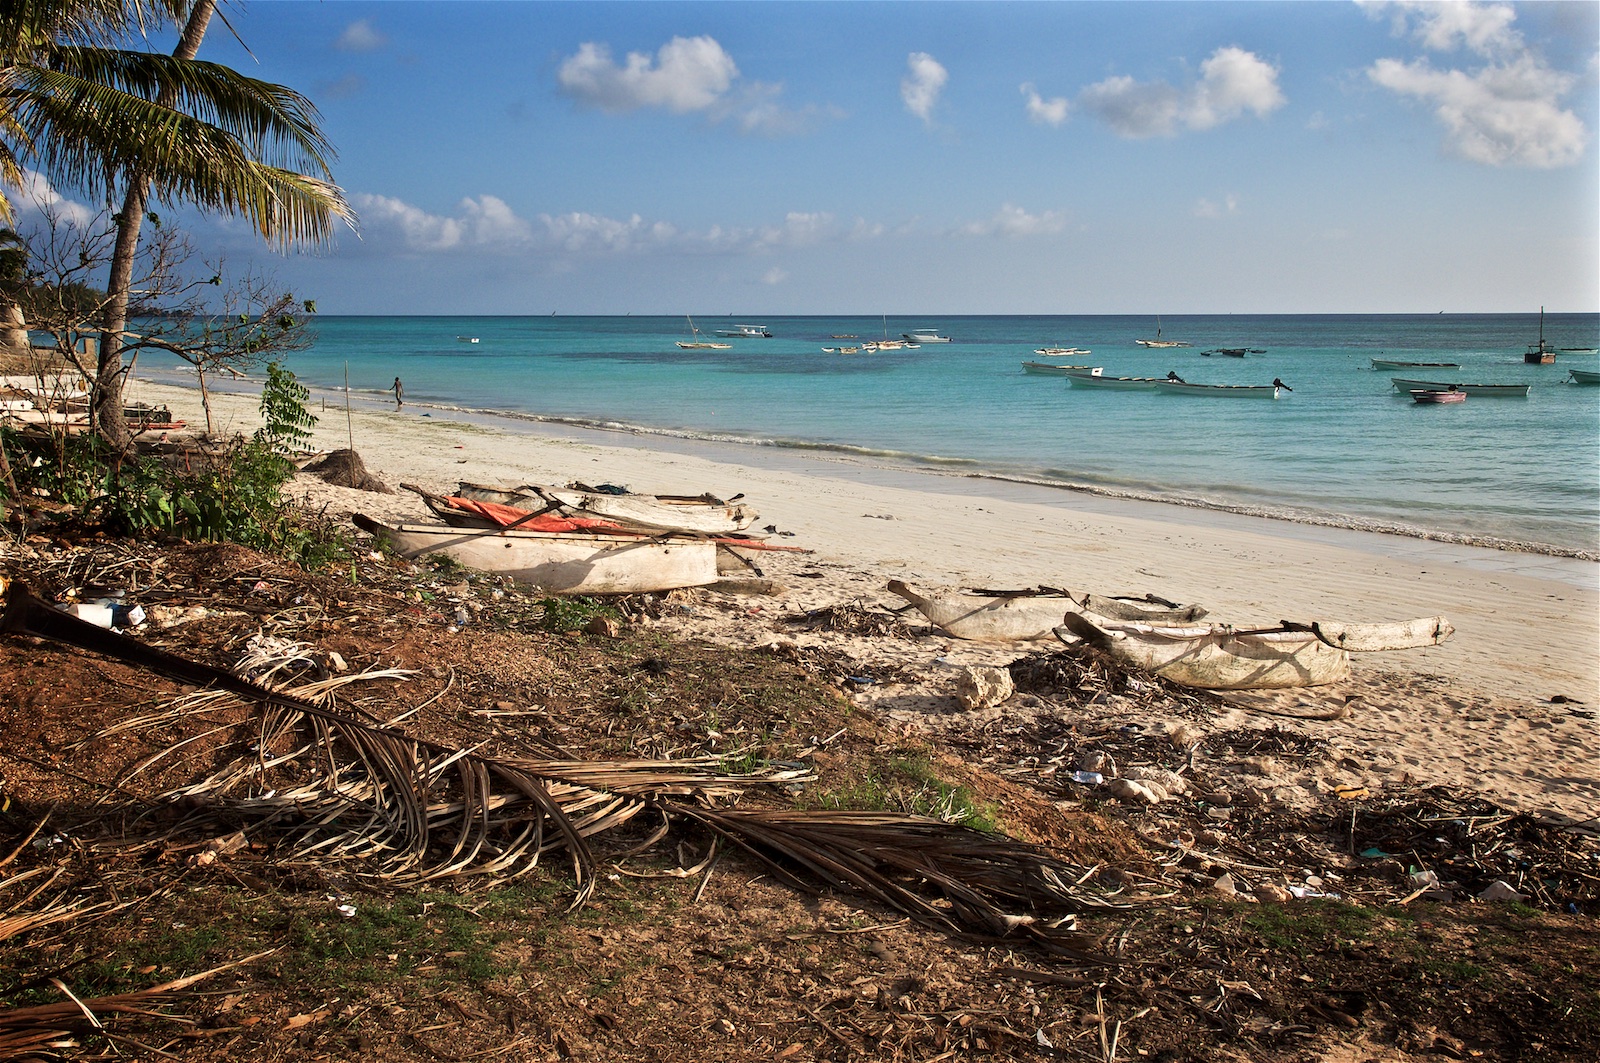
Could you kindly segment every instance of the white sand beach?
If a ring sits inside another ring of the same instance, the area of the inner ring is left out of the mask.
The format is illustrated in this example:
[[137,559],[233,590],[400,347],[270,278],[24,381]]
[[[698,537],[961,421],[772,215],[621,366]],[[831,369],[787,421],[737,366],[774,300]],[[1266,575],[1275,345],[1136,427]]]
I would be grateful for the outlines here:
[[[779,617],[852,601],[898,609],[906,603],[883,588],[890,578],[937,588],[1055,586],[1106,594],[1146,594],[1207,607],[1211,619],[1246,627],[1284,620],[1375,622],[1443,614],[1457,629],[1453,640],[1425,649],[1358,655],[1351,683],[1254,699],[1278,716],[1310,717],[1319,705],[1350,703],[1339,720],[1314,725],[1351,754],[1349,777],[1378,786],[1387,778],[1461,785],[1515,805],[1553,808],[1585,819],[1600,813],[1600,745],[1593,712],[1600,699],[1600,565],[1590,561],[1455,545],[1393,535],[1335,529],[958,476],[888,469],[836,455],[819,456],[730,446],[721,449],[622,433],[586,432],[528,422],[490,422],[417,406],[357,405],[349,412],[330,403],[317,409],[316,449],[353,448],[380,479],[449,494],[457,483],[612,483],[647,493],[743,495],[761,514],[756,527],[772,526],[812,554],[761,554],[758,563],[788,589],[776,598],[754,599],[699,592],[707,601],[677,624],[688,633],[751,646],[781,638]],[[928,676],[923,690],[867,691],[862,698],[913,726],[951,724],[917,716],[952,712],[938,697],[950,664],[1006,664],[1029,649],[959,644],[936,633],[896,652]],[[427,521],[427,509],[411,491],[386,495],[335,488],[303,475],[295,487],[336,514],[360,510],[378,519]],[[197,391],[139,382],[129,397],[168,406],[192,425],[203,424]],[[213,395],[221,432],[251,432],[260,423],[254,394]]]

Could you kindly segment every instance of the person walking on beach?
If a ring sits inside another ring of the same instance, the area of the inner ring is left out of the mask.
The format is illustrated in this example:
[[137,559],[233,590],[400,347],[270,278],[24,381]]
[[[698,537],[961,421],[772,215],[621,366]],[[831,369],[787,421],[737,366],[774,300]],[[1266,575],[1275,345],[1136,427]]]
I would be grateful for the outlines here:
[[401,379],[397,376],[394,380],[390,390],[394,392],[396,403],[396,408],[399,409],[403,406],[403,387]]

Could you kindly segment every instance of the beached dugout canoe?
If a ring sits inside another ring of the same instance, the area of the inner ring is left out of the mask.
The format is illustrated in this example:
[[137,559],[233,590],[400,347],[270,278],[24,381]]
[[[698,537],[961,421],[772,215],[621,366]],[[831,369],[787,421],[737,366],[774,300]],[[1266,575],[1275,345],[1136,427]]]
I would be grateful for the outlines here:
[[1329,645],[1311,631],[1238,632],[1226,625],[1158,625],[1104,621],[1098,623],[1082,614],[1065,614],[1058,636],[1070,642],[1069,635],[1100,648],[1125,664],[1140,668],[1186,686],[1219,690],[1272,689],[1324,685],[1345,679],[1349,674],[1349,653]]
[[530,485],[499,487],[460,482],[458,492],[459,497],[537,511],[559,511],[566,515],[584,515],[611,520],[630,527],[656,531],[687,531],[714,535],[741,531],[754,523],[759,513],[735,499],[723,500],[712,495],[688,496],[637,494],[614,494],[577,488]]
[[1051,638],[1067,612],[1090,612],[1099,617],[1179,623],[1193,621],[1207,614],[1200,606],[1175,606],[1157,601],[1107,597],[1092,594],[1046,589],[1001,592],[987,591],[943,595],[923,592],[895,579],[886,588],[914,605],[930,622],[951,636],[971,641],[990,642],[1026,641]]
[[718,581],[717,544],[709,539],[684,539],[598,533],[565,533],[457,528],[446,525],[418,524],[389,525],[358,513],[351,517],[357,527],[378,537],[397,553],[410,559],[440,553],[466,566],[509,577],[520,583],[557,595],[595,595],[639,593],[707,585]]
[[1181,684],[1208,689],[1284,688],[1327,684],[1347,677],[1349,670],[1349,652],[1374,652],[1418,648],[1439,644],[1451,637],[1455,628],[1441,615],[1390,623],[1358,624],[1335,622],[1282,622],[1277,629],[1242,631],[1227,625],[1171,625],[1105,622],[1080,614],[1067,614],[1057,635],[1067,642],[1070,635],[1104,649],[1126,663],[1141,667]]

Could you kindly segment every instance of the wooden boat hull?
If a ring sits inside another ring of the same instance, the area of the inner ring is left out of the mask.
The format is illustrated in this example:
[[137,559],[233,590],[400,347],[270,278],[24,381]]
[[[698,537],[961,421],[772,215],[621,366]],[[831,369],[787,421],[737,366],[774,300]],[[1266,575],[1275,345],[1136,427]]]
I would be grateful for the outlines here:
[[1031,361],[1023,361],[1022,365],[1024,372],[1039,375],[1067,376],[1074,372],[1084,372],[1091,371],[1092,367],[1076,365],[1069,365],[1046,363]]
[[1282,689],[1331,684],[1349,677],[1349,651],[1328,645],[1310,631],[1243,634],[1219,625],[1157,626],[1145,624],[1098,624],[1080,614],[1066,614],[1062,625],[1068,633],[1104,650],[1118,660],[1186,686],[1215,690]]
[[1467,396],[1465,392],[1455,391],[1411,390],[1410,394],[1414,401],[1422,405],[1441,404],[1450,404],[1464,402]]
[[1154,391],[1158,380],[1154,378],[1109,377],[1097,372],[1073,372],[1068,374],[1069,384],[1074,387],[1095,388],[1114,390]]
[[751,507],[741,503],[716,500],[709,496],[687,497],[638,494],[615,495],[569,488],[523,485],[512,487],[498,487],[461,482],[458,488],[459,497],[534,510],[545,509],[554,501],[563,512],[603,518],[633,527],[655,531],[686,531],[712,535],[742,531],[755,522],[759,514]]
[[1051,638],[1067,612],[1089,611],[1100,617],[1117,617],[1129,620],[1141,618],[1157,622],[1190,622],[1205,615],[1206,610],[1198,606],[1164,608],[1090,594],[1022,592],[999,595],[972,594],[938,595],[924,593],[896,579],[885,588],[912,603],[931,623],[953,637],[980,642],[1016,642]]
[[357,513],[352,518],[356,526],[377,536],[399,555],[410,559],[440,553],[468,567],[505,576],[553,595],[601,595],[649,592],[708,585],[718,580],[717,545],[709,540],[666,540],[628,536],[481,530],[417,524],[388,525]]
[[1275,385],[1217,385],[1197,384],[1175,381],[1158,381],[1155,386],[1158,391],[1169,394],[1209,397],[1254,398],[1277,399],[1279,390]]
[[1532,385],[1522,384],[1497,384],[1445,382],[1398,377],[1392,377],[1392,383],[1398,390],[1407,392],[1415,390],[1434,391],[1448,391],[1453,388],[1466,394],[1493,397],[1526,397]]
[[1448,369],[1460,369],[1460,363],[1397,361],[1373,358],[1371,362],[1373,369],[1378,370]]

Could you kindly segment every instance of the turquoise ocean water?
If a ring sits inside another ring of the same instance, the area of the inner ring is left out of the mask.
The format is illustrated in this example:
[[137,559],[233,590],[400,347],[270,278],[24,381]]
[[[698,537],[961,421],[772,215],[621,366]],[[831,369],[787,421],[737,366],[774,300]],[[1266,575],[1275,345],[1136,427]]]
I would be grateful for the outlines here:
[[[317,319],[315,346],[285,359],[300,380],[325,396],[344,387],[377,401],[395,376],[403,378],[408,411],[479,411],[589,426],[740,445],[740,460],[760,464],[763,448],[805,448],[956,474],[985,475],[1235,510],[1281,518],[1586,554],[1600,551],[1600,388],[1567,384],[1569,368],[1600,370],[1600,315],[1546,315],[1543,338],[1562,351],[1554,365],[1525,365],[1521,354],[1539,338],[1537,313],[1510,315],[1179,316],[1162,318],[1162,337],[1190,342],[1188,348],[1148,349],[1134,341],[1155,336],[1151,317],[1076,316],[696,318],[704,337],[738,322],[766,325],[773,338],[729,339],[731,350],[681,351],[674,342],[689,338],[686,319],[657,317],[338,317]],[[1063,378],[1024,374],[1020,364],[1045,345],[1087,347],[1107,375],[1164,376],[1170,369],[1194,383],[1267,384],[1278,377],[1295,390],[1276,401],[1076,389]],[[1462,363],[1439,380],[1533,384],[1527,398],[1470,397],[1464,404],[1418,406],[1370,364],[1373,357]],[[821,348],[902,333],[921,326],[936,327],[955,342],[874,354],[830,355]],[[155,380],[187,380],[180,370],[145,358],[139,372]],[[1220,347],[1262,349],[1238,358],[1202,353]]]

